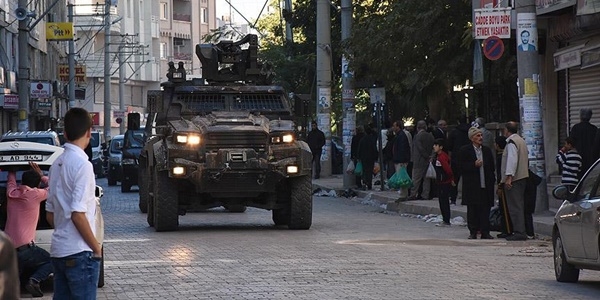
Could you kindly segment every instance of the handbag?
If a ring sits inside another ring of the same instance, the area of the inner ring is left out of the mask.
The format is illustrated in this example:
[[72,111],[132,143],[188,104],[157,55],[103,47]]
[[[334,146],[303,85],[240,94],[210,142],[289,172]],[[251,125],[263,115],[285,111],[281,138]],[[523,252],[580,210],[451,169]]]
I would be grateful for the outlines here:
[[354,173],[357,176],[362,176],[363,171],[363,167],[361,161],[358,161],[355,166]]
[[427,170],[425,178],[430,179],[436,179],[437,175],[435,168],[431,162],[430,162]]
[[351,159],[346,169],[346,171],[349,175],[350,174],[354,173],[355,169],[355,165],[353,161]]

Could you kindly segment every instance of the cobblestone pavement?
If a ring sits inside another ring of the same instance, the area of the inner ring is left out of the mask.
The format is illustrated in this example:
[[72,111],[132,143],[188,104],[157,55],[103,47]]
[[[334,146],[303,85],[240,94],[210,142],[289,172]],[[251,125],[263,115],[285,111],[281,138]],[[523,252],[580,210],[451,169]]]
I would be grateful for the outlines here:
[[[218,209],[180,217],[180,231],[158,233],[146,225],[146,215],[139,212],[137,205],[137,193],[120,194],[120,186],[107,187],[105,178],[98,182],[106,187],[102,204],[106,225],[105,258],[106,285],[98,291],[98,299],[586,299],[597,299],[600,292],[600,271],[582,271],[580,284],[562,284],[554,281],[551,242],[539,240],[509,243],[504,240],[466,240],[468,232],[464,227],[441,228],[417,219],[382,212],[380,208],[365,205],[343,198],[315,197],[313,227],[306,231],[294,231],[273,226],[270,211],[250,209],[244,213],[230,213]],[[51,299],[49,291],[44,298]]]

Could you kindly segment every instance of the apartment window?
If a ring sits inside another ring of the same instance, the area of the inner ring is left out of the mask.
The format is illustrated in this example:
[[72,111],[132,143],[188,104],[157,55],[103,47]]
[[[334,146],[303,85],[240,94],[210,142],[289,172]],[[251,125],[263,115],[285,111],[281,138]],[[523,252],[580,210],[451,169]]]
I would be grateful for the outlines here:
[[201,8],[201,23],[205,24],[208,23],[208,10],[205,8]]
[[162,2],[160,8],[160,18],[164,20],[168,19],[168,3],[166,3]]
[[131,18],[131,13],[133,9],[132,4],[132,0],[127,0],[126,11],[127,9],[127,17],[130,18]]
[[167,43],[160,43],[160,45],[159,54],[161,59],[166,59],[167,57]]

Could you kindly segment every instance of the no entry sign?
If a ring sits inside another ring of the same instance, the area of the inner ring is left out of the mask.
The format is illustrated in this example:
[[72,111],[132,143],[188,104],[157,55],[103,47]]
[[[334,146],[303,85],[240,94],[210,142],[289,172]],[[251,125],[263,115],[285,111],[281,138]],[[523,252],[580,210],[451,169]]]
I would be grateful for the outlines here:
[[504,50],[504,45],[502,41],[499,37],[495,36],[491,36],[484,40],[483,51],[485,57],[491,60],[496,60],[500,58],[503,54]]

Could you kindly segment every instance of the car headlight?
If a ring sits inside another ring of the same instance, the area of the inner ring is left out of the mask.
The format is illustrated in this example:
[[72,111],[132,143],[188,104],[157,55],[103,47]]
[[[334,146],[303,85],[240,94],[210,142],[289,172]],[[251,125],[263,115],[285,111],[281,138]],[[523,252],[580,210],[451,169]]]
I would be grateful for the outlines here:
[[175,134],[174,139],[175,142],[179,144],[196,145],[200,144],[201,139],[200,135],[194,134],[187,134],[177,133],[179,134]]
[[136,163],[135,159],[129,158],[125,158],[127,159],[122,159],[122,164],[125,165],[132,165],[136,164]]
[[287,143],[291,143],[295,140],[294,135],[295,134],[289,133],[283,133],[285,134],[280,134],[271,136],[271,143],[274,144]]

